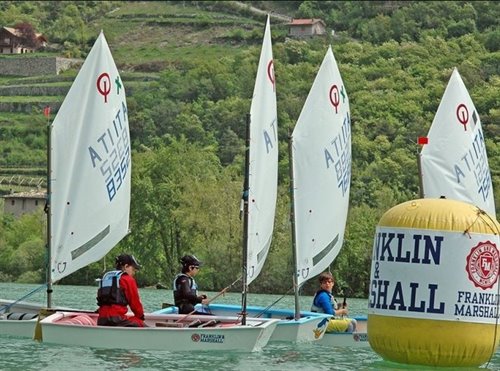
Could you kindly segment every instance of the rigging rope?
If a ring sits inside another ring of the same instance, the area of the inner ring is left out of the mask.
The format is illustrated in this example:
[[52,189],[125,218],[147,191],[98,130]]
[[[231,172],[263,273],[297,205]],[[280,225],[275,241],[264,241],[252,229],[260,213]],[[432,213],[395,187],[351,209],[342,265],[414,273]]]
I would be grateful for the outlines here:
[[25,299],[29,297],[35,293],[47,287],[46,283],[45,285],[44,283],[43,285],[37,288],[36,288],[29,293],[13,302],[9,304],[5,304],[1,306],[0,307],[0,313],[4,313],[8,311],[12,306]]
[[264,314],[272,307],[280,301],[287,295],[292,291],[293,291],[295,286],[292,286],[291,288],[275,301],[265,308],[255,316],[255,318],[259,318]]

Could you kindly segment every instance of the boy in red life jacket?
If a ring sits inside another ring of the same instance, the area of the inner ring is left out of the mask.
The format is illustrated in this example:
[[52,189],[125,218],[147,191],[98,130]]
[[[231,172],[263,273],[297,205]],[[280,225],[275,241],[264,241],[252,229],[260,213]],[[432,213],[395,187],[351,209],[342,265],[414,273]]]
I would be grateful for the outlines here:
[[[116,270],[108,272],[104,275],[100,283],[97,295],[98,310],[99,316],[97,321],[98,325],[107,326],[145,327],[143,306],[140,299],[137,285],[134,276],[136,271],[140,269],[140,265],[133,255],[122,254],[115,259]],[[134,316],[127,316],[128,306],[134,314]]]

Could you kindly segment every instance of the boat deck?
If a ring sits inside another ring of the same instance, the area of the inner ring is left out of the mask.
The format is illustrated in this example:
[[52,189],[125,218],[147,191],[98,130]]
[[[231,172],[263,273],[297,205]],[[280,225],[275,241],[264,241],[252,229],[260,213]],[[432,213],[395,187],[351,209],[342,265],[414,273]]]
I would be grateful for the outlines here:
[[[196,328],[200,329],[205,328],[217,328],[238,326],[241,325],[241,320],[236,317],[213,316],[207,315],[181,315],[176,314],[172,315],[146,315],[145,322],[147,328]],[[54,323],[64,325],[92,326],[97,326],[97,321],[98,315],[94,313],[61,313],[62,317],[52,322]],[[264,320],[250,320],[248,326],[257,326],[266,321]]]

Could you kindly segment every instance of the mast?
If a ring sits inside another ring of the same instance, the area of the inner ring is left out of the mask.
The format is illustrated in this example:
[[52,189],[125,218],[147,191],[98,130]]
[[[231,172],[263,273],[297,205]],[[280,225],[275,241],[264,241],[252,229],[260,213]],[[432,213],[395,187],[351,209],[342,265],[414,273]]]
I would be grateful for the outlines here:
[[50,112],[47,116],[47,174],[46,179],[47,187],[46,202],[45,211],[47,215],[46,230],[46,245],[47,253],[46,278],[47,290],[46,288],[47,296],[47,308],[51,308],[52,304],[52,286],[51,263],[52,259],[51,248],[51,213],[51,195],[52,191],[51,182],[51,163],[52,159],[51,152],[51,147],[52,143],[51,138],[52,125],[50,121]]
[[292,280],[294,288],[295,312],[294,316],[295,320],[300,319],[299,289],[297,282],[297,269],[298,265],[297,260],[296,241],[295,218],[294,188],[293,156],[293,152],[292,148],[293,144],[293,138],[291,133],[289,133],[288,147],[289,157],[289,169],[290,189],[289,193],[290,197],[290,211],[291,233],[291,237],[293,257],[293,265],[294,269],[293,274],[293,278]]
[[242,325],[246,325],[247,293],[248,288],[247,285],[247,265],[248,243],[248,219],[249,207],[248,203],[249,195],[249,183],[250,139],[250,129],[251,115],[247,113],[246,120],[246,129],[245,152],[245,163],[244,178],[243,193],[242,197],[243,201],[243,240],[242,263],[242,321]]
[[417,164],[418,168],[419,184],[419,196],[420,198],[424,198],[424,193],[423,178],[422,169],[421,156],[421,152],[418,152],[417,150]]

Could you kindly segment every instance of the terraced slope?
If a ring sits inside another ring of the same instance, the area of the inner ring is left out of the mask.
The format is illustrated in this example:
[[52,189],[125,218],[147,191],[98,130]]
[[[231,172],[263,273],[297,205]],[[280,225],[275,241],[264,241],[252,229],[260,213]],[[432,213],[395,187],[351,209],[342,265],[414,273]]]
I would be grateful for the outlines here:
[[[250,44],[258,45],[261,39],[263,15],[242,3],[225,1],[223,8],[209,9],[180,3],[174,4],[166,2],[122,2],[120,6],[92,24],[97,36],[100,30],[104,31],[117,65],[122,72],[122,78],[129,98],[142,89],[149,89],[162,72],[174,66],[189,68],[190,61],[201,58],[215,62],[222,57],[239,53]],[[77,72],[77,68],[58,75],[15,78],[0,75],[0,194],[10,190],[25,190],[25,186],[45,185],[46,151],[46,119],[43,115],[44,106],[51,106],[52,119],[60,106]],[[286,23],[286,17],[276,15],[275,23]]]

